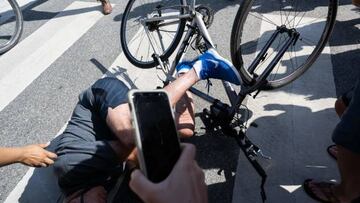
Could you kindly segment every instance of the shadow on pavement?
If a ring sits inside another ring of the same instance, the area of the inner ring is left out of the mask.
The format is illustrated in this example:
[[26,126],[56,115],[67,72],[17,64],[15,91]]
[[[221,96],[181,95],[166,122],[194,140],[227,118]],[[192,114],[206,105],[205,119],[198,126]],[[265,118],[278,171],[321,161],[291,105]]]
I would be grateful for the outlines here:
[[182,141],[191,143],[195,145],[197,150],[196,160],[197,160],[200,167],[206,171],[206,179],[210,180],[220,180],[220,181],[208,184],[208,188],[209,202],[219,203],[222,202],[231,202],[232,198],[232,193],[235,179],[235,175],[238,162],[239,148],[235,141],[235,139],[221,135],[217,133],[207,133],[199,136],[195,136],[191,138]]
[[[261,116],[254,120],[258,127],[249,129],[247,134],[252,141],[260,147],[265,154],[272,157],[272,160],[258,159],[268,174],[268,180],[266,184],[266,190],[268,198],[268,202],[312,202],[300,188],[303,182],[307,178],[313,178],[323,180],[337,179],[337,173],[336,162],[329,157],[326,152],[326,147],[331,144],[331,134],[338,120],[333,109],[331,108],[314,112],[311,108],[303,106],[292,105],[266,104],[264,107],[265,114],[274,114],[270,116]],[[234,196],[234,202],[261,202],[259,191],[259,180],[255,172],[247,161],[244,156],[240,156],[237,172],[237,181],[235,185]]]

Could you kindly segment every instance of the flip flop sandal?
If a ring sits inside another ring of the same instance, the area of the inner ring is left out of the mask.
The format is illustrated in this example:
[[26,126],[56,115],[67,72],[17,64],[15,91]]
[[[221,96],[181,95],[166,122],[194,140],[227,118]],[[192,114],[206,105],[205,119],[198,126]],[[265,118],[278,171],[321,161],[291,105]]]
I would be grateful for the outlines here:
[[327,151],[330,156],[336,160],[337,160],[337,158],[333,152],[330,150],[332,149],[337,146],[335,145],[331,145],[327,147]]
[[85,190],[81,192],[80,197],[80,203],[85,203],[84,198],[85,193],[91,189],[85,189]]
[[[313,199],[323,203],[340,203],[340,202],[336,196],[334,194],[332,188],[335,184],[333,183],[323,182],[319,182],[315,183],[317,187],[321,189],[326,199],[322,199],[315,194],[311,188],[310,189],[309,183],[313,181],[313,179],[308,179],[304,181],[303,186],[304,189],[307,194]],[[327,189],[328,191],[323,190],[323,189]]]

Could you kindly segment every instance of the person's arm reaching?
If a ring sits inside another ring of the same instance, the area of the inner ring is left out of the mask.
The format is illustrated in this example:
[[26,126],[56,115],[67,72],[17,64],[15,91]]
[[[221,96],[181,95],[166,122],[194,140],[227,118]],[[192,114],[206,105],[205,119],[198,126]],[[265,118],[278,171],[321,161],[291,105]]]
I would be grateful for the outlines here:
[[0,167],[3,166],[15,163],[21,163],[28,166],[35,167],[46,167],[54,163],[54,161],[57,157],[57,155],[44,149],[44,148],[48,146],[48,144],[37,144],[33,145],[30,145],[22,147],[4,148],[0,148]]
[[134,171],[131,176],[130,187],[145,203],[170,203],[168,202],[177,203],[208,203],[207,188],[204,179],[204,174],[200,167],[197,164],[195,160],[195,147],[190,144],[182,144],[183,148],[182,153],[178,161],[174,167],[170,175],[163,182],[156,184],[151,182],[138,170]]

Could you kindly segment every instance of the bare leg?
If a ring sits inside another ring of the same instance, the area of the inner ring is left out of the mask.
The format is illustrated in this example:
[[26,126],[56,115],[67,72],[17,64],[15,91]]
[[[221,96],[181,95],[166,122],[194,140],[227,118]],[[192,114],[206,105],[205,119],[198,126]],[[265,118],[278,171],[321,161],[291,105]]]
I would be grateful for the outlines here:
[[177,103],[175,109],[175,118],[177,126],[178,131],[181,137],[185,138],[193,136],[194,132],[195,125],[194,110],[194,105],[191,93],[188,90],[183,97]]
[[342,202],[350,202],[356,198],[360,197],[360,155],[352,152],[348,150],[343,147],[338,145],[338,161],[338,165],[341,177],[341,183],[334,187],[334,192],[338,198]]
[[175,105],[181,98],[189,88],[193,86],[195,83],[199,81],[199,79],[194,69],[192,69],[174,81],[164,88],[168,94],[170,98],[170,100],[171,106],[175,106]]
[[[337,99],[335,103],[335,110],[339,118],[341,118],[345,111],[346,111],[347,107],[347,106],[341,97]],[[330,153],[334,155],[336,157],[337,157],[338,151],[338,150],[337,146],[332,146],[334,147],[329,148]]]
[[[176,104],[175,109],[175,118],[178,130],[179,133],[181,137],[185,138],[193,136],[195,127],[194,106],[192,95],[190,91],[187,91],[182,97]],[[181,77],[185,74],[183,73],[178,77]]]

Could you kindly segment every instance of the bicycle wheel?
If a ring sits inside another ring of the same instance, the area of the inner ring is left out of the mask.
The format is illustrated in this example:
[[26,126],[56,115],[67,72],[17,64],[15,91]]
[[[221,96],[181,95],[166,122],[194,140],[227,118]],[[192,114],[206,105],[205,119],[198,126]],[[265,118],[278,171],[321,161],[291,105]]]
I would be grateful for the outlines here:
[[[165,60],[173,53],[180,41],[185,28],[186,19],[180,19],[175,17],[185,12],[185,8],[181,5],[185,5],[185,0],[130,0],[128,3],[122,18],[121,31],[121,44],[125,55],[130,62],[134,65],[141,68],[150,68],[159,64],[153,57],[153,54],[158,54],[162,60]],[[147,19],[150,19],[156,17],[168,17],[173,15],[174,18],[150,22],[143,22]]]
[[288,33],[283,33],[278,36],[268,50],[256,68],[251,69],[250,66],[258,54],[269,40],[271,36],[279,26],[285,26],[289,29],[294,29],[300,34],[298,40],[290,46],[267,78],[268,82],[265,84],[264,89],[273,89],[281,87],[291,82],[303,74],[315,61],[321,53],[327,42],[334,26],[337,10],[338,0],[319,0],[315,1],[309,0],[244,0],[236,16],[232,30],[231,43],[231,54],[233,63],[237,68],[243,80],[247,85],[251,84],[257,76],[261,74],[274,58],[289,37]]
[[1,26],[0,33],[0,54],[2,54],[14,47],[19,40],[21,36],[23,28],[23,20],[21,11],[18,5],[15,0],[8,0],[4,1],[1,1],[0,6],[0,28]]

